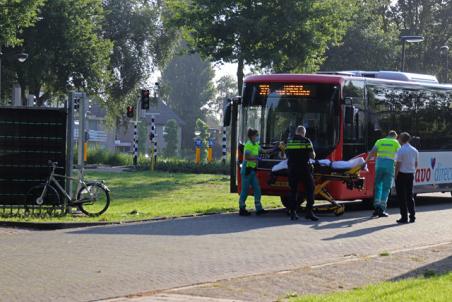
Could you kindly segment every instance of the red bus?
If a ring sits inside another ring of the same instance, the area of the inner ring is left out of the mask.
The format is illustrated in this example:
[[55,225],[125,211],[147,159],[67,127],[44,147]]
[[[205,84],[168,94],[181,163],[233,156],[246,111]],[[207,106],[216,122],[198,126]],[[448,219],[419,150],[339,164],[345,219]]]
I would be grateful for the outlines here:
[[[242,96],[226,102],[224,124],[231,127],[231,192],[240,191],[240,166],[242,159],[243,144],[246,140],[246,129],[251,127],[259,130],[261,147],[272,147],[291,136],[298,125],[304,125],[307,130],[307,136],[313,143],[318,159],[345,160],[364,155],[371,149],[376,140],[385,136],[390,129],[398,131],[408,131],[415,139],[411,142],[420,150],[420,162],[415,178],[414,193],[439,192],[452,192],[452,85],[442,85],[435,82],[434,77],[393,72],[380,73],[367,72],[354,77],[355,73],[323,74],[278,74],[250,76],[245,79]],[[373,196],[374,162],[369,162],[368,171],[359,172],[365,178],[363,190],[349,190],[343,182],[333,182],[328,185],[328,191],[337,200],[371,200]],[[270,157],[259,159],[257,171],[263,195],[281,196],[284,205],[288,191],[287,178],[270,185],[266,184],[273,166],[281,161],[281,157]]]

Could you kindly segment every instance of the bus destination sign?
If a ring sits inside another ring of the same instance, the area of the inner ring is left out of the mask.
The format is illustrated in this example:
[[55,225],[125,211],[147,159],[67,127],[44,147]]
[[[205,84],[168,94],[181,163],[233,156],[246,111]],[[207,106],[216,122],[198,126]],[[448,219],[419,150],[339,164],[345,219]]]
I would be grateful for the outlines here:
[[270,89],[270,85],[268,84],[260,84],[259,87],[259,95],[264,96],[266,96],[270,94],[274,94],[288,96],[311,96],[311,90],[307,89],[302,85],[294,84],[286,84],[281,87],[277,89]]

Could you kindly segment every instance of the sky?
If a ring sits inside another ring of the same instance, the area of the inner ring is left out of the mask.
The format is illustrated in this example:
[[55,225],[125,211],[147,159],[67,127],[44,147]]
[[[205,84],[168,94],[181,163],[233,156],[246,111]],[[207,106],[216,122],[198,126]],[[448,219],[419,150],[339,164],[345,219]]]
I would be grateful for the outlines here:
[[237,68],[237,64],[227,63],[225,63],[221,65],[214,65],[215,75],[214,81],[216,82],[219,78],[225,75],[229,75],[235,78],[236,76]]

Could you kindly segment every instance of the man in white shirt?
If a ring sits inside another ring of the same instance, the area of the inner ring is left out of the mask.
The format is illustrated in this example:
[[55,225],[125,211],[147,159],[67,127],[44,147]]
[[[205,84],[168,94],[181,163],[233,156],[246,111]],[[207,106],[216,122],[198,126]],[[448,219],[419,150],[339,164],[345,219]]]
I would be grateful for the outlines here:
[[[396,158],[395,179],[397,196],[400,207],[401,218],[396,222],[403,224],[403,223],[415,223],[415,205],[413,195],[413,187],[414,177],[418,164],[419,153],[417,149],[410,145],[411,136],[406,132],[402,132],[398,138],[399,142],[402,146],[397,153]],[[409,222],[408,219],[408,211],[409,213]]]

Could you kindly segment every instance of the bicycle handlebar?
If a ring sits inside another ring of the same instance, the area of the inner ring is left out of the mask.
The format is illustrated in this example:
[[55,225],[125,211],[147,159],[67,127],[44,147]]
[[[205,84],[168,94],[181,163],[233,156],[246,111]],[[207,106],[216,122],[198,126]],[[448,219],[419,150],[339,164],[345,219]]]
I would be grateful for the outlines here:
[[58,167],[58,162],[54,162],[50,160],[48,160],[48,166],[55,169],[64,169],[64,167]]

